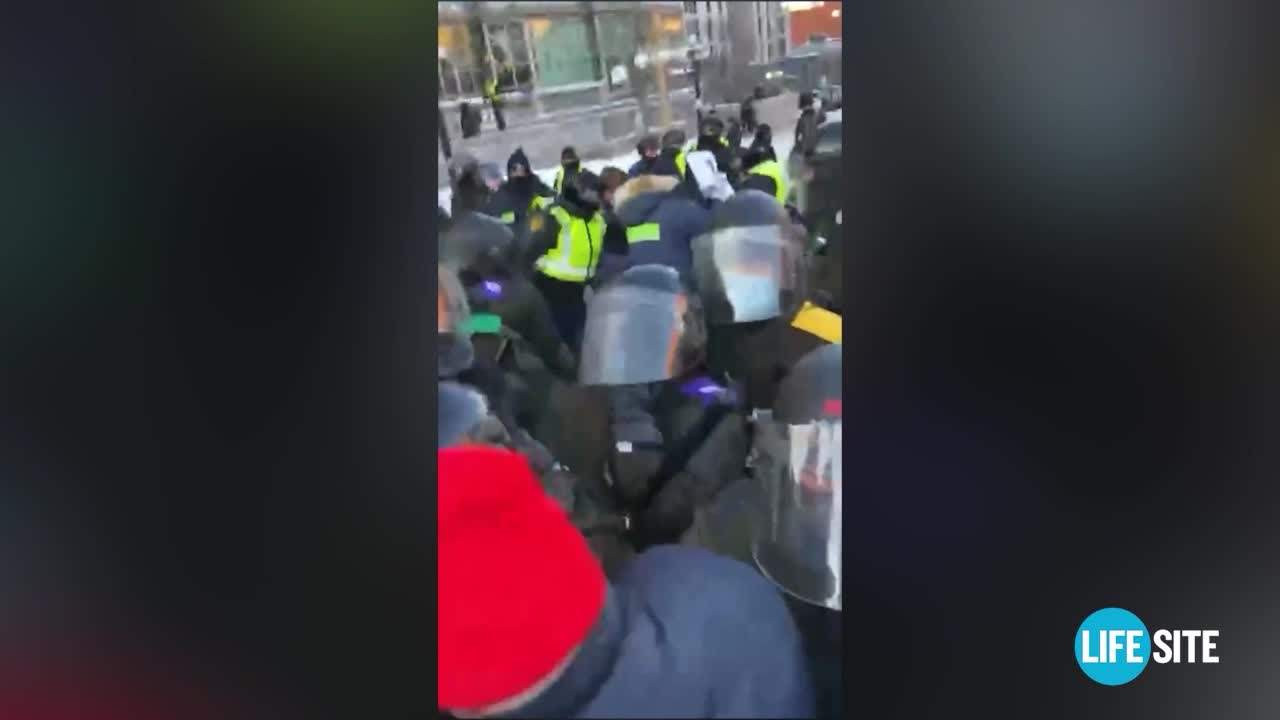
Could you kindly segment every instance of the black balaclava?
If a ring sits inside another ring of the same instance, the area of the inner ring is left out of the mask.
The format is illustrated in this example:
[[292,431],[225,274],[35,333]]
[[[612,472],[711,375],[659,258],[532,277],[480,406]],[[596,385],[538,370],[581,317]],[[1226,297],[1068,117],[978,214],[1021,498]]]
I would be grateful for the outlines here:
[[[508,182],[515,192],[526,198],[532,195],[534,177],[531,170],[529,161],[522,148],[517,148],[508,158],[506,167]],[[523,175],[517,175],[516,173],[519,168],[523,168]]]

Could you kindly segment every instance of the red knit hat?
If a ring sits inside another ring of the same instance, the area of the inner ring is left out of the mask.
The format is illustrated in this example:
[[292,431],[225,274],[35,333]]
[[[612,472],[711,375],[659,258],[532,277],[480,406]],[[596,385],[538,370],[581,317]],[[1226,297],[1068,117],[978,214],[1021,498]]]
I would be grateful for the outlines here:
[[456,447],[438,450],[438,706],[447,709],[479,709],[507,700],[525,691],[547,676],[588,634],[603,608],[607,588],[604,573],[585,541],[557,504],[546,495],[522,455],[490,447]]

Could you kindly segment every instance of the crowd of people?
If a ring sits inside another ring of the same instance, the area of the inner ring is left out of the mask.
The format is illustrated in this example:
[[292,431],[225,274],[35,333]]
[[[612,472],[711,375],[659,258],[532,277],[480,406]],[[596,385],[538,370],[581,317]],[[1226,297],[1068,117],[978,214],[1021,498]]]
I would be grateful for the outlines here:
[[[707,116],[692,144],[677,130],[639,140],[635,165],[592,173],[569,146],[550,187],[534,173],[520,148],[508,158],[505,176],[468,158],[454,162],[452,212],[440,211],[438,285],[439,709],[455,717],[837,717],[840,713],[841,305],[839,235],[807,214],[830,214],[813,191],[793,193],[773,151],[767,125],[743,148],[736,123]],[[599,444],[583,464],[562,463],[563,439],[542,431],[555,408],[550,396],[567,388],[581,391],[580,412],[559,421],[579,441]],[[715,194],[693,167],[713,164],[732,192]],[[840,162],[835,156],[801,158],[815,166]]]

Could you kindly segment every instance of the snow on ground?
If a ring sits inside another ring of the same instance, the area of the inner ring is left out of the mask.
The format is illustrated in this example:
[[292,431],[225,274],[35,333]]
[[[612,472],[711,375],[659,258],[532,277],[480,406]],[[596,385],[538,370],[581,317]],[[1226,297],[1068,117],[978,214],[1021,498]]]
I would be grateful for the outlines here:
[[[583,161],[583,167],[597,174],[610,165],[617,167],[625,171],[638,159],[638,155],[633,151],[626,154],[607,159],[589,160]],[[783,128],[775,128],[774,133],[774,150],[780,160],[787,158],[790,154],[794,141],[794,125]],[[451,189],[447,187],[438,190],[438,205],[446,210],[450,209]],[[553,183],[557,167],[535,170],[536,174],[549,186]],[[840,110],[827,113],[828,120],[839,120]],[[750,136],[743,139],[743,146],[750,145]],[[786,162],[781,162],[783,173],[786,174]]]

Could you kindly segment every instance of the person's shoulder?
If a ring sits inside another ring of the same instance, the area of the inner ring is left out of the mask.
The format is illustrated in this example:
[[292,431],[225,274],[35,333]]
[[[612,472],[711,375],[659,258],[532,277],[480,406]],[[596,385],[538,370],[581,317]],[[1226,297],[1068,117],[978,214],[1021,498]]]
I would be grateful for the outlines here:
[[[680,545],[655,546],[635,557],[620,580],[644,591],[657,591],[652,601],[680,607],[682,611],[700,615],[702,610],[714,614],[724,598],[732,596],[741,608],[766,609],[786,613],[785,605],[778,591],[771,582],[750,566],[700,548]],[[690,604],[690,597],[683,592],[674,594],[669,591],[679,588],[698,588],[699,602]]]

